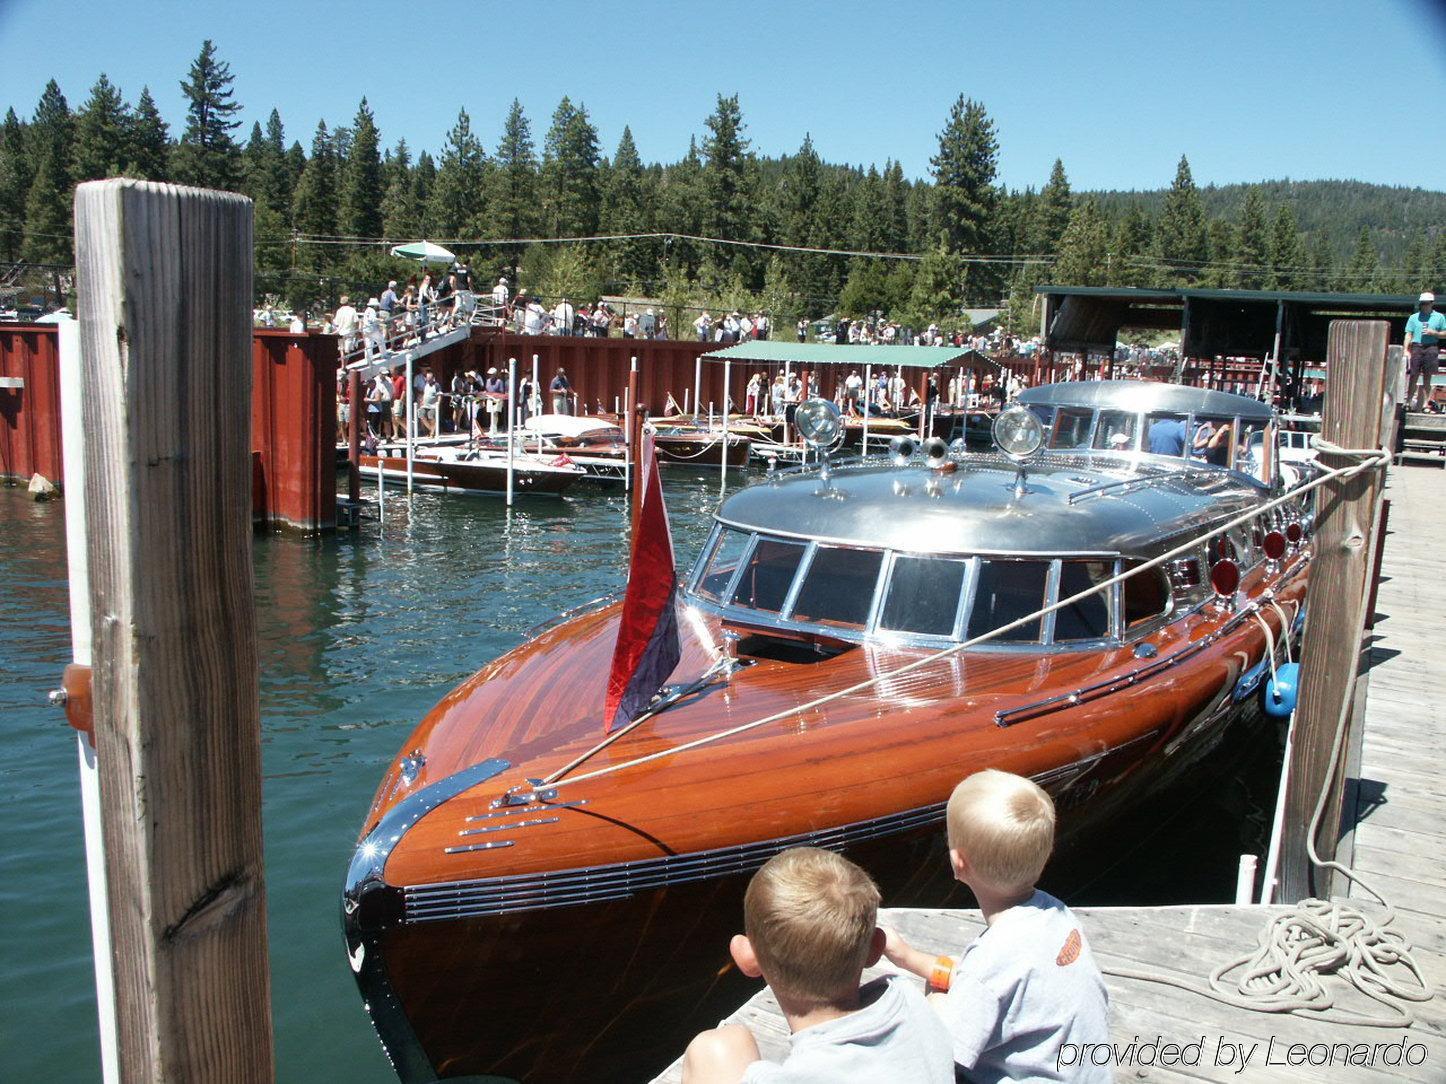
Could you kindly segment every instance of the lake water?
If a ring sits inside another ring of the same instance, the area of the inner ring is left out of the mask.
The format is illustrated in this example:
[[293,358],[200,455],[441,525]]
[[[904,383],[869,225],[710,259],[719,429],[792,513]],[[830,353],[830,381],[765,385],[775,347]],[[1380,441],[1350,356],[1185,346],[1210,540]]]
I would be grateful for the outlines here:
[[[419,495],[410,502],[389,496],[386,525],[321,539],[257,535],[255,549],[264,762],[263,810],[278,1080],[393,1081],[344,958],[338,918],[340,888],[357,832],[378,780],[416,721],[449,689],[555,613],[621,588],[626,566],[625,498],[588,489],[575,498],[522,502],[509,514],[497,500]],[[0,771],[0,1065],[10,1080],[97,1080],[99,1065],[74,736],[45,698],[69,658],[63,502],[34,504],[18,489],[0,488],[0,719],[4,742]],[[1225,902],[1232,896],[1236,855],[1262,849],[1274,797],[1280,750],[1268,727],[1237,739],[1223,757],[1222,781],[1191,801],[1165,801],[1117,839],[1116,868],[1082,887],[1074,903]],[[667,473],[667,496],[680,563],[692,561],[719,493],[716,474]]]

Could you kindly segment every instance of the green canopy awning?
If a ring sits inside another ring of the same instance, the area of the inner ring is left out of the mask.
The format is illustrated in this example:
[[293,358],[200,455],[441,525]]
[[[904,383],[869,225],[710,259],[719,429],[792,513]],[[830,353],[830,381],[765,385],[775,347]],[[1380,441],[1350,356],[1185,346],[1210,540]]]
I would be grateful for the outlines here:
[[836,365],[919,368],[930,369],[957,364],[978,364],[982,356],[964,347],[938,347],[887,345],[844,345],[766,340],[749,340],[701,355],[708,360],[763,363],[805,368],[823,365]]
[[424,264],[433,264],[442,265],[451,264],[456,258],[452,251],[426,240],[393,247],[389,252],[392,256],[419,261]]

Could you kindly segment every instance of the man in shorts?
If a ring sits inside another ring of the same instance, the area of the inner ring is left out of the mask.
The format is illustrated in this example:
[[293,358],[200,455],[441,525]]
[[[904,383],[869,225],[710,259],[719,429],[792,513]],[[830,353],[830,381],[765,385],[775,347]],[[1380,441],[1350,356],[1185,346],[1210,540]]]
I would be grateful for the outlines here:
[[[1420,411],[1432,396],[1432,381],[1438,370],[1439,349],[1442,338],[1446,336],[1446,316],[1434,310],[1434,293],[1424,291],[1418,299],[1418,311],[1410,316],[1406,322],[1404,345],[1407,357],[1407,384],[1406,401],[1410,410]],[[1421,386],[1417,391],[1418,379]]]

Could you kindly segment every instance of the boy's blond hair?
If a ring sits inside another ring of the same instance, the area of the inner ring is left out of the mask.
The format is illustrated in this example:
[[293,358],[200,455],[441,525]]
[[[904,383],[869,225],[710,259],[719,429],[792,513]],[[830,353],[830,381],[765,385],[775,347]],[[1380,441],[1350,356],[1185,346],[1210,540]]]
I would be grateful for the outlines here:
[[752,878],[744,898],[745,931],[763,974],[777,995],[799,1003],[827,1004],[857,989],[872,943],[880,898],[877,886],[864,870],[837,854],[817,848],[801,847],[785,850],[765,863]]
[[1032,780],[994,769],[986,769],[966,777],[953,791],[947,805],[947,830],[949,846],[964,855],[974,876],[989,887],[1002,892],[1020,892],[1035,886],[1054,847],[1055,811],[1051,797]]

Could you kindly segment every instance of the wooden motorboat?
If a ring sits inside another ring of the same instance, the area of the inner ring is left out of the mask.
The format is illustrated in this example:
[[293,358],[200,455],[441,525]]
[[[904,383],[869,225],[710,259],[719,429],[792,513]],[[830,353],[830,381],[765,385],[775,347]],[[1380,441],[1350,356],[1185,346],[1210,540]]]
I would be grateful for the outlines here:
[[[893,458],[773,475],[724,499],[703,552],[675,598],[682,657],[650,718],[599,751],[607,677],[621,605],[605,600],[566,617],[478,672],[438,703],[401,747],[368,812],[342,894],[347,951],[378,1034],[404,1082],[451,1078],[590,1081],[647,1079],[677,1053],[680,1031],[710,1026],[740,1001],[748,985],[728,964],[748,875],[779,850],[804,843],[843,851],[872,871],[890,905],[939,904],[949,888],[940,827],[949,790],[969,771],[992,766],[1034,777],[1055,796],[1063,841],[1182,779],[1219,742],[1266,672],[1267,625],[1277,647],[1300,621],[1310,555],[1303,508],[1263,506],[1281,490],[1268,454],[1261,474],[1147,452],[1140,436],[1161,419],[1228,424],[1241,440],[1274,432],[1269,409],[1249,399],[1177,387],[1056,388],[1035,404],[1052,446],[1024,459],[899,446]],[[1184,554],[986,644],[956,648],[1184,544]],[[1203,534],[1257,508],[1257,515],[1210,542]],[[1116,432],[1134,433],[1135,446],[1121,450]]]
[[[586,466],[585,460],[609,460],[621,465],[627,457],[626,436],[621,426],[601,416],[545,415],[529,418],[521,427],[516,438],[521,446],[540,455],[563,455]],[[741,467],[747,464],[751,443],[747,434],[729,432],[725,440],[721,428],[710,430],[687,423],[658,419],[649,422],[660,462],[706,466],[720,466],[726,444],[729,467]],[[493,438],[492,447],[505,448],[505,437]]]
[[[508,467],[506,454],[455,443],[428,443],[413,448],[412,475],[414,487],[425,491],[461,492],[494,495],[506,494]],[[512,459],[513,489],[515,495],[559,496],[584,476],[583,468],[553,457],[518,453]],[[405,448],[387,445],[373,454],[363,454],[360,459],[363,477],[374,477],[380,468],[385,484],[406,485],[407,461]]]

